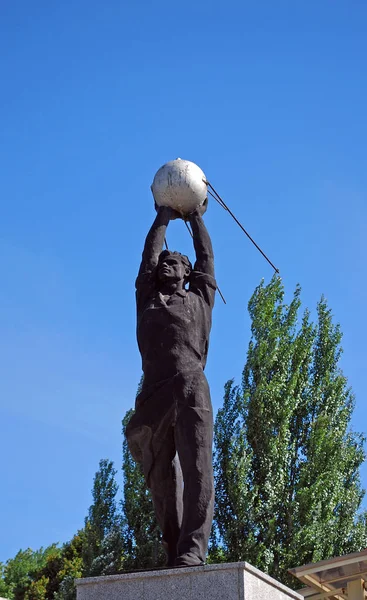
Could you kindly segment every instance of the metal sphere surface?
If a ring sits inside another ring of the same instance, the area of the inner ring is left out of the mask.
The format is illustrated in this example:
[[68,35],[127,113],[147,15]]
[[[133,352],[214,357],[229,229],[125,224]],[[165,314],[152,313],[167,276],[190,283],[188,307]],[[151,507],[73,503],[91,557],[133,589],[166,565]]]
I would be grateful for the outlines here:
[[158,206],[168,206],[184,215],[190,214],[199,206],[203,204],[207,197],[207,187],[205,174],[195,163],[178,158],[163,165],[157,172],[154,178],[151,188],[155,201]]

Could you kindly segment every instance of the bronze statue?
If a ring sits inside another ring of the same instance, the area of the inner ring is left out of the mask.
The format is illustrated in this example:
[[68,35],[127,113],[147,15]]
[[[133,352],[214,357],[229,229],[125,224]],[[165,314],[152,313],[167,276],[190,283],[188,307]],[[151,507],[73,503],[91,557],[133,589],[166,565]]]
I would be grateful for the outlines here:
[[205,207],[200,207],[186,217],[192,228],[196,260],[193,270],[189,259],[177,252],[162,251],[166,229],[170,220],[182,216],[169,207],[157,207],[157,215],[146,239],[140,268],[136,283],[137,321],[137,337],[144,376],[142,388],[136,400],[136,409],[125,431],[132,455],[142,465],[147,485],[152,494],[156,516],[163,535],[163,542],[167,555],[167,566],[195,566],[204,564],[207,550],[213,515],[214,493],[212,459],[213,416],[209,389],[204,370],[207,358],[211,319],[216,287],[212,244],[202,218]]

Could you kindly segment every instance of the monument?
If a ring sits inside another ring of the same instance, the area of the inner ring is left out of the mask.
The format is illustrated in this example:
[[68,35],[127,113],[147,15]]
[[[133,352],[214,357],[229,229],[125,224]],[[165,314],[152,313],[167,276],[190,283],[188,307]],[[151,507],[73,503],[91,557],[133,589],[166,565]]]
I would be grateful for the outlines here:
[[[207,205],[205,176],[195,164],[179,160],[167,164],[158,172],[152,187],[157,213],[146,239],[139,272],[136,282],[137,336],[144,376],[141,390],[136,400],[135,412],[125,430],[132,456],[142,465],[147,486],[151,490],[156,517],[161,530],[169,567],[183,567],[204,565],[213,516],[214,494],[212,459],[213,418],[209,388],[204,372],[207,357],[216,285],[214,277],[214,259],[211,241],[202,217]],[[166,231],[170,221],[180,217],[191,224],[196,259],[193,267],[187,257],[176,251],[163,250]]]
[[[213,308],[216,289],[212,243],[202,217],[207,207],[208,183],[203,172],[193,162],[177,160],[165,165],[157,172],[152,187],[157,214],[146,238],[139,272],[136,280],[137,336],[144,376],[142,388],[136,399],[135,411],[125,431],[132,455],[142,465],[147,485],[152,493],[156,516],[161,530],[169,569],[78,579],[76,583],[78,600],[199,600],[303,600],[301,596],[245,562],[205,565],[206,556],[213,515],[214,493],[212,459],[213,417],[209,388],[204,372],[207,358]],[[166,231],[170,221],[177,218],[184,219],[191,227],[196,259],[193,267],[187,257],[176,251],[163,250]]]

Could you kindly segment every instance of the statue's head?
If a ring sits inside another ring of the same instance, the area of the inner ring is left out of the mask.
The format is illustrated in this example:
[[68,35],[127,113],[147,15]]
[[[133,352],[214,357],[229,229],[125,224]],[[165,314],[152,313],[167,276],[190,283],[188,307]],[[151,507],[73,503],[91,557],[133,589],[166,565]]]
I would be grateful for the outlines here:
[[157,267],[157,274],[159,282],[176,282],[183,281],[184,285],[188,280],[192,270],[192,266],[187,256],[181,254],[175,251],[164,250],[160,254]]

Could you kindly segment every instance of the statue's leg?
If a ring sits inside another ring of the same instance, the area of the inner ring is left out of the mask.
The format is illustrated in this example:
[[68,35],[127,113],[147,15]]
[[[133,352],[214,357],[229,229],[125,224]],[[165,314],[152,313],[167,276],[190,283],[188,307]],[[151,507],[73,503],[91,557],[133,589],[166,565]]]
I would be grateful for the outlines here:
[[173,431],[171,427],[170,435],[155,458],[154,463],[149,476],[149,482],[153,500],[156,517],[162,532],[163,539],[163,543],[167,556],[167,566],[173,566],[177,555],[177,546],[180,533],[182,518],[182,502],[183,486],[181,469],[174,445]]
[[175,426],[175,442],[182,469],[184,484],[183,507],[183,517],[180,536],[178,544],[178,557],[175,564],[179,566],[190,566],[199,565],[205,562],[213,516],[214,500],[214,489],[212,460],[213,416],[209,388],[204,374],[200,372],[184,382],[182,395],[178,404],[177,420]]

